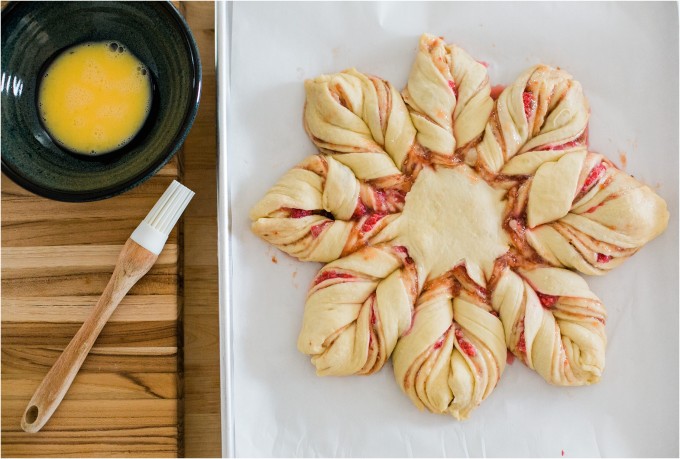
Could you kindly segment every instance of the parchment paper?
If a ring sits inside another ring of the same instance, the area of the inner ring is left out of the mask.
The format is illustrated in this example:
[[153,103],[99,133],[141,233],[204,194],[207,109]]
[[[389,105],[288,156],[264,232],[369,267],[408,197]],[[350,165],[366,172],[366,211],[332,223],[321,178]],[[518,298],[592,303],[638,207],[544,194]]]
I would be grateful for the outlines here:
[[[240,456],[678,456],[678,15],[676,3],[253,3],[233,4],[231,105],[229,111],[229,169],[231,185],[235,451]],[[466,422],[417,410],[394,382],[391,363],[371,377],[317,377],[308,358],[295,350],[306,291],[319,264],[298,262],[252,235],[247,211],[290,168],[315,150],[302,128],[303,79],[352,67],[388,79],[399,88],[404,87],[421,32],[428,31],[460,45],[479,60],[488,62],[492,84],[509,84],[526,67],[541,62],[565,68],[581,82],[593,108],[590,126],[591,149],[602,153],[659,193],[668,203],[672,218],[667,231],[606,277],[586,279],[608,308],[606,369],[600,383],[590,387],[570,388],[552,387],[518,361],[507,367],[497,389]]]

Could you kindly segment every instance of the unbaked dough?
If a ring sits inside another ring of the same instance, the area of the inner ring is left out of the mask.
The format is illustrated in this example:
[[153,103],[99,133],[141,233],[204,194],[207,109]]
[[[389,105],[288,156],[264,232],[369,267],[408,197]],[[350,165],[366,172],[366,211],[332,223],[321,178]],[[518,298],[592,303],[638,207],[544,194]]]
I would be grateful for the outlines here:
[[313,280],[306,302],[297,348],[310,357],[319,375],[369,374],[380,370],[391,355],[397,384],[418,407],[464,419],[492,392],[506,367],[507,349],[551,384],[573,386],[597,383],[605,366],[605,308],[574,269],[587,274],[605,274],[665,230],[669,217],[664,200],[602,156],[588,151],[589,106],[579,83],[563,70],[540,64],[525,71],[494,100],[485,66],[456,46],[446,44],[441,37],[422,35],[414,64],[402,95],[387,81],[351,69],[305,82],[304,127],[320,153],[304,160],[280,179],[251,210],[253,233],[299,260],[327,262]]

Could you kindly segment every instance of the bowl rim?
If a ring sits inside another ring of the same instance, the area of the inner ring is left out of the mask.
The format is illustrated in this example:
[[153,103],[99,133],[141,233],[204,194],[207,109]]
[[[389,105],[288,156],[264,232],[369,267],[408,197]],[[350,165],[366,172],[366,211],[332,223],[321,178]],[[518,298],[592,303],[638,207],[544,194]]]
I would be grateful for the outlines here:
[[[0,157],[1,172],[10,179],[28,191],[46,198],[64,202],[86,202],[107,199],[126,192],[136,187],[152,177],[172,159],[182,146],[193,124],[199,107],[202,87],[202,69],[199,51],[191,30],[184,17],[170,0],[146,2],[167,10],[180,28],[183,41],[188,49],[192,64],[193,76],[193,82],[189,106],[181,125],[173,139],[158,160],[145,169],[119,185],[102,189],[83,192],[66,192],[45,187],[36,184],[17,172]],[[3,21],[22,1],[9,1],[2,10],[1,14]]]

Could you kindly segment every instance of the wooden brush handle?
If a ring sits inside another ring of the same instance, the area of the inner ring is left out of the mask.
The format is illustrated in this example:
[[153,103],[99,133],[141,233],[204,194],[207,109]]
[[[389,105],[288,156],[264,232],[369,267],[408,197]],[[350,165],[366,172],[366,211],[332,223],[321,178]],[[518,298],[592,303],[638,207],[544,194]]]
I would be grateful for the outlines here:
[[92,312],[44,378],[31,399],[21,421],[21,426],[24,431],[31,433],[39,431],[50,418],[64,397],[86,357],[105,324],[120,302],[130,289],[155,263],[157,256],[132,240],[128,239],[119,256],[112,276],[104,291]]

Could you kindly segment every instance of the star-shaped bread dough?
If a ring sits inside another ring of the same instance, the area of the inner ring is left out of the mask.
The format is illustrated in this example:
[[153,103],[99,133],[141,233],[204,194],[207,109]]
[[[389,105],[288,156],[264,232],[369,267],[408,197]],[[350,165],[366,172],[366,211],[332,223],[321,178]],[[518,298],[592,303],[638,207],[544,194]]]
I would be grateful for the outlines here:
[[300,260],[328,263],[317,273],[308,294],[297,348],[310,357],[319,375],[369,374],[378,371],[391,356],[397,383],[418,407],[464,419],[492,392],[506,366],[507,349],[551,384],[574,386],[597,382],[604,370],[606,309],[576,272],[600,275],[617,266],[665,229],[669,218],[665,202],[649,188],[616,168],[608,159],[587,149],[589,106],[579,83],[564,71],[544,65],[533,66],[493,98],[486,68],[458,47],[428,34],[422,36],[406,88],[400,93],[389,82],[351,69],[305,82],[304,128],[321,153],[307,158],[281,178],[251,212],[254,234]]

